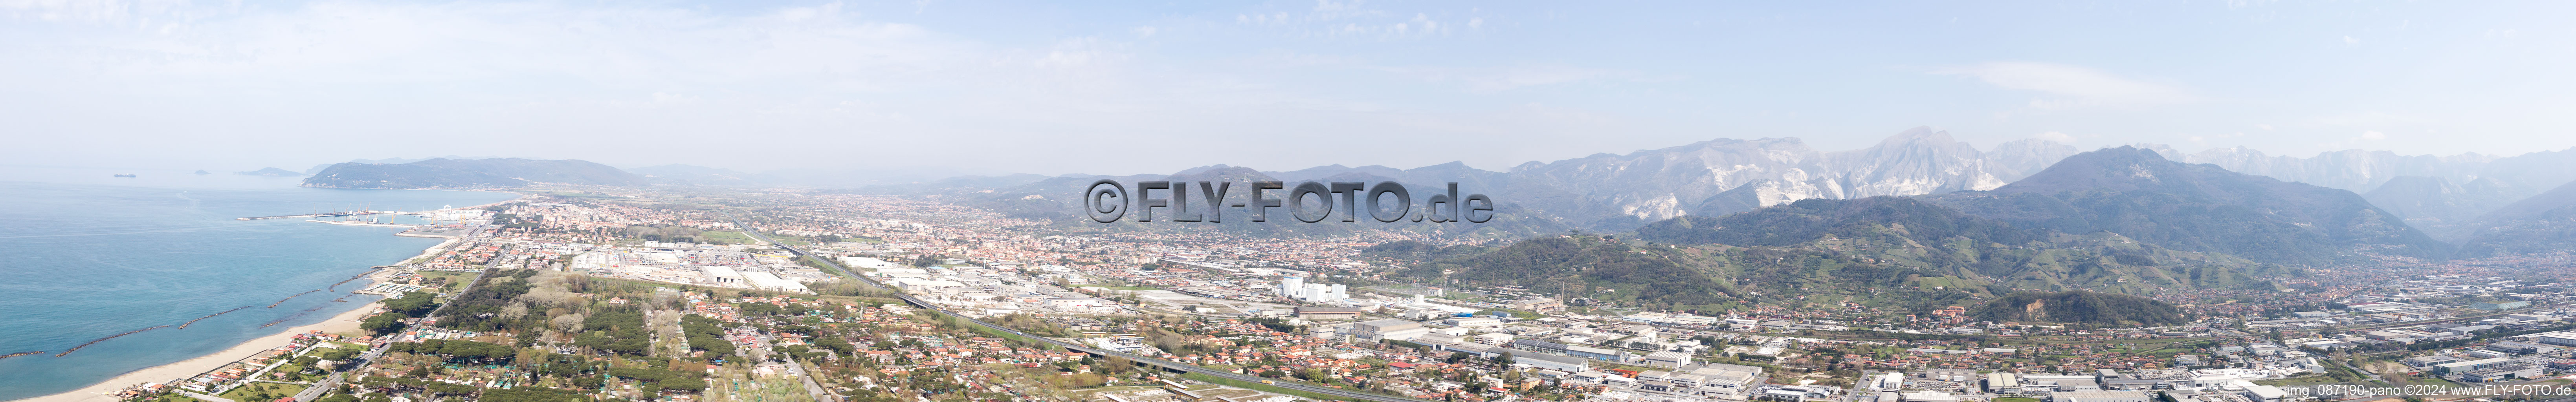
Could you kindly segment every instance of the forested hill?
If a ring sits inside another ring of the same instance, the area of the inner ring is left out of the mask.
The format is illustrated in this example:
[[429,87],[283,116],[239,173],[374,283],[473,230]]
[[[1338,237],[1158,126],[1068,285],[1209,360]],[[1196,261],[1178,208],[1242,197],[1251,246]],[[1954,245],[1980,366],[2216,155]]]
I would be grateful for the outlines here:
[[2509,205],[2486,214],[2465,227],[2463,254],[2474,256],[2490,256],[2514,254],[2544,254],[2576,249],[2576,182],[2572,182],[2535,196]]
[[618,186],[645,186],[650,184],[644,177],[609,166],[581,160],[538,160],[511,158],[458,160],[454,159],[435,158],[427,160],[400,164],[342,163],[332,165],[304,180],[303,185],[310,187],[388,189],[480,188],[521,186],[533,183],[553,183]]
[[1547,236],[1517,242],[1512,245],[1473,255],[1449,255],[1448,259],[1424,262],[1395,274],[1472,286],[1508,285],[1553,292],[1570,291],[1577,295],[1592,294],[1604,289],[1609,290],[1603,298],[1646,301],[1682,305],[1707,305],[1727,302],[1734,291],[1730,286],[1715,279],[1711,272],[1688,266],[1668,255],[1593,236]]
[[1685,216],[1654,223],[1638,229],[1642,239],[1664,243],[1709,243],[1745,246],[1792,246],[1831,236],[1848,238],[1879,235],[1881,229],[1902,228],[1896,234],[1904,239],[1924,244],[1939,245],[1956,238],[1985,243],[2021,244],[2042,239],[2041,235],[1999,221],[1967,215],[1946,207],[1912,198],[1883,196],[1849,200],[1807,199],[1779,206],[1717,217]]
[[2313,266],[2363,261],[2363,253],[2434,259],[2446,257],[2451,249],[2349,191],[2230,172],[2215,165],[2178,163],[2145,149],[2122,147],[2088,152],[2068,158],[2035,175],[1991,191],[1932,195],[1923,198],[1973,215],[2008,222],[2018,227],[2074,234],[2108,232],[2169,249],[2223,253],[2262,262]]
[[1494,249],[1472,246],[1434,247],[1421,243],[1396,242],[1365,250],[1363,256],[1397,260],[1412,267],[1390,275],[1461,288],[1510,286],[1673,310],[1730,308],[1744,304],[1851,302],[1882,309],[1927,313],[1934,307],[1921,302],[1936,296],[1990,298],[2019,289],[2098,289],[2141,293],[2161,287],[2272,289],[2271,283],[2240,271],[2262,268],[2244,261],[2153,248],[2113,236],[2052,235],[2058,239],[2014,245],[1946,238],[1941,249],[1907,240],[1902,228],[1875,228],[1842,235],[1820,234],[1817,239],[1785,246],[1737,246],[1718,244],[1675,244],[1584,235],[1564,235],[1535,238]]
[[1970,311],[1970,315],[1984,321],[2029,321],[2131,325],[2169,325],[2189,322],[2191,318],[2178,308],[2163,302],[2131,295],[2085,291],[2067,291],[2063,292],[2016,292],[1993,300]]
[[[1863,276],[1823,261],[1846,260],[1903,271],[1926,279],[1913,283],[1883,283],[1876,286],[1999,286],[2004,288],[2055,290],[2082,288],[2123,291],[2143,291],[2157,287],[2226,288],[2270,288],[2268,282],[2253,278],[2248,271],[2262,271],[2263,276],[2294,272],[2223,255],[2170,250],[2107,233],[2077,235],[2025,229],[2003,221],[1974,216],[1912,197],[1874,197],[1849,200],[1810,199],[1721,217],[1689,216],[1663,221],[1640,228],[1637,238],[1648,242],[1683,245],[1719,245],[1743,248],[1720,258],[1747,269],[1737,275],[1793,281],[1819,281],[1814,285],[1853,286],[1857,284],[1827,285],[1837,280]],[[1773,255],[1769,258],[1746,258],[1754,254]]]

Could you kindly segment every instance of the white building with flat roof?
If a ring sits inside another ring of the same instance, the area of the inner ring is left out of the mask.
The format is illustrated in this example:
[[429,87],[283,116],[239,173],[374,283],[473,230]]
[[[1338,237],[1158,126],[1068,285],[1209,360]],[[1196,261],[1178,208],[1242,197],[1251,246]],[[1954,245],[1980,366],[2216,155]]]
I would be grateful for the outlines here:
[[1647,354],[1641,357],[1639,361],[1642,365],[1651,367],[1676,368],[1691,364],[1691,355],[1679,352],[1669,351],[1662,351]]
[[783,278],[768,272],[745,272],[740,274],[745,284],[754,289],[783,292],[812,293],[808,288],[798,281]]
[[703,266],[703,278],[706,283],[717,286],[734,287],[741,287],[743,279],[740,273],[730,268],[721,266]]

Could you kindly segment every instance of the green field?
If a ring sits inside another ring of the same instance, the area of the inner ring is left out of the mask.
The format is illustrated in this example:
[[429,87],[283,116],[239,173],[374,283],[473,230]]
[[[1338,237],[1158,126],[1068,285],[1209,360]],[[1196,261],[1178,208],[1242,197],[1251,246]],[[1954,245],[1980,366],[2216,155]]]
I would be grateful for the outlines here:
[[[260,382],[240,387],[216,396],[241,402],[253,402],[268,401],[291,396],[303,390],[306,386],[300,385]],[[267,394],[266,398],[259,397]]]
[[173,393],[145,397],[145,402],[199,402],[203,400],[184,395]]
[[740,232],[728,231],[705,231],[698,233],[709,243],[738,244],[760,244],[758,241]]

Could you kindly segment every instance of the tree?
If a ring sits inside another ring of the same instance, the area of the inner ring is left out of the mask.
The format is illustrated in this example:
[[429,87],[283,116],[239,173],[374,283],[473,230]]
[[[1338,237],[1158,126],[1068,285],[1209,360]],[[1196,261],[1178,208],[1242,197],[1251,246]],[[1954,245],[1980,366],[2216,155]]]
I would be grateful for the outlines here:
[[385,301],[384,306],[387,310],[408,317],[420,317],[436,307],[435,294],[427,292],[416,291],[405,293],[403,297]]
[[405,326],[399,320],[401,317],[395,314],[379,314],[368,318],[361,323],[361,329],[367,330],[374,334],[380,335],[395,332],[400,330]]
[[1103,370],[1105,374],[1121,374],[1134,369],[1134,363],[1126,358],[1117,356],[1112,356],[1103,365],[1097,366]]

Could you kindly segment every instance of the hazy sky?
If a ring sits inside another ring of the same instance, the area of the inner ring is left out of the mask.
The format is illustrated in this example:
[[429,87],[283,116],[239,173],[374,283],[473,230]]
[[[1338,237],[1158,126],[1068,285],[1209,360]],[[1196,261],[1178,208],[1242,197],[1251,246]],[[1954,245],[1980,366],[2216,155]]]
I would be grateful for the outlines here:
[[1823,150],[1855,149],[1912,126],[1934,126],[1981,147],[2019,138],[2054,138],[2087,148],[2133,142],[2167,143],[2186,151],[2240,145],[2282,155],[2364,147],[2412,154],[2521,153],[2576,145],[2576,2],[1894,2],[1829,8],[1806,2],[1291,2],[1047,3],[736,1],[712,2],[292,2],[0,0],[0,126],[9,141],[1,164],[217,169],[290,168],[351,159],[459,154],[584,159],[621,166],[685,163],[740,169],[952,169],[963,172],[1144,174],[1218,163],[1282,170],[1332,163],[1413,167],[1455,160],[1499,171],[1521,162],[1666,147],[1714,138],[1801,137]]

